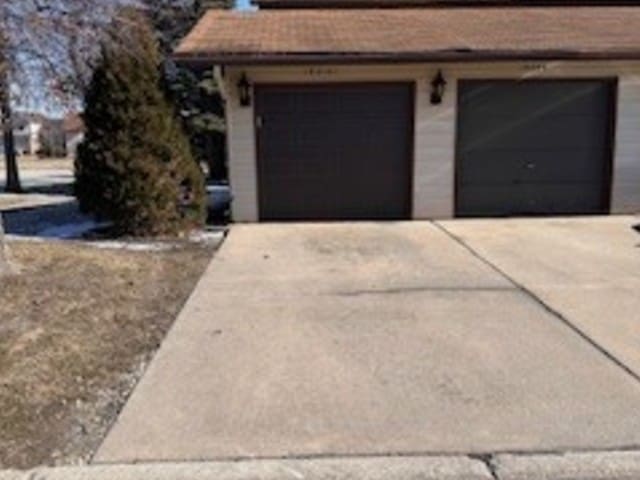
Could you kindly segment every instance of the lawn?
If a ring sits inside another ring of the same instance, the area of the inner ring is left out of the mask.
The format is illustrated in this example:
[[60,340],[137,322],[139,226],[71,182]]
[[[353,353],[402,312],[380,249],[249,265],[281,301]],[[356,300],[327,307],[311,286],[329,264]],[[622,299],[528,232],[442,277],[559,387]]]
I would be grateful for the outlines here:
[[166,251],[141,252],[99,248],[66,242],[11,242],[11,256],[21,267],[21,274],[0,279],[0,468],[27,468],[44,464],[74,464],[88,461],[98,446],[201,275],[214,251],[214,247],[188,244]]

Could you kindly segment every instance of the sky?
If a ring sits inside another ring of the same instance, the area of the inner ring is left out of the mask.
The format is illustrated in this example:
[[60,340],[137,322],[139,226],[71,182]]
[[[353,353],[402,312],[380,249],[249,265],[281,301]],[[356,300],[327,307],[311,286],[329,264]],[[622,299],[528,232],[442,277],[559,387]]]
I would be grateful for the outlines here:
[[[37,96],[26,101],[23,100],[23,103],[17,107],[17,110],[32,111],[37,111],[49,116],[56,117],[62,116],[65,112],[59,106],[54,104],[44,93],[43,95]],[[235,0],[235,8],[237,9],[244,10],[251,9],[250,0]]]
[[250,3],[249,5],[250,0],[236,0],[236,8],[241,9],[248,9],[250,5]]

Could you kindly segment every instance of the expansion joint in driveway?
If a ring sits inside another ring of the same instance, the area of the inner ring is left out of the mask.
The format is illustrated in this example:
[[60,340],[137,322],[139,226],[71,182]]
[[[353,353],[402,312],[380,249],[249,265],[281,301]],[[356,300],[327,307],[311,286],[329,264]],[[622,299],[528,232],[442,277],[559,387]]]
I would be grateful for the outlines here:
[[622,370],[640,384],[640,375],[631,369],[608,350],[592,339],[588,334],[578,327],[560,312],[544,301],[532,291],[518,281],[494,263],[481,254],[475,249],[461,238],[450,231],[443,225],[435,220],[432,224],[450,238],[464,248],[475,257],[508,281],[518,290],[526,295],[579,336],[602,355]]

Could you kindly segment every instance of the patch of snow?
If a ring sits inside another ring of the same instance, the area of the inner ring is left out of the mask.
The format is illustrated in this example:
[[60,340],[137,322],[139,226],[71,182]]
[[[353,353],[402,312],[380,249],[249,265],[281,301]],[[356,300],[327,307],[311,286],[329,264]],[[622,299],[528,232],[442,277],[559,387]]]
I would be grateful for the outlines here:
[[[119,240],[101,240],[88,242],[89,244],[98,248],[107,248],[141,252],[146,251],[166,251],[183,247],[185,242],[173,241],[163,241]],[[225,236],[225,230],[220,229],[214,230],[203,230],[191,233],[186,239],[190,242],[197,243],[206,246],[215,246],[222,242]]]
[[31,236],[27,236],[12,234],[5,234],[5,240],[12,242],[30,242],[37,243],[50,241],[53,239],[47,239],[39,237]]
[[203,231],[192,232],[189,236],[189,240],[196,243],[201,243],[207,245],[216,245],[221,242],[224,238],[225,234],[225,230],[201,230]]
[[[137,240],[133,239],[115,240],[83,240],[83,234],[110,224],[90,220],[60,225],[50,226],[38,232],[37,236],[5,235],[7,241],[28,241],[32,242],[65,241],[72,240],[87,246],[103,249],[113,249],[140,252],[152,252],[167,251],[184,247],[186,241],[158,240]],[[208,247],[213,247],[218,245],[225,239],[226,229],[220,228],[214,228],[191,233],[185,240]]]
[[117,249],[140,252],[151,251],[167,251],[176,248],[178,245],[174,243],[151,241],[129,241],[107,240],[103,240],[99,241],[94,241],[86,242],[86,244],[97,248],[106,249]]

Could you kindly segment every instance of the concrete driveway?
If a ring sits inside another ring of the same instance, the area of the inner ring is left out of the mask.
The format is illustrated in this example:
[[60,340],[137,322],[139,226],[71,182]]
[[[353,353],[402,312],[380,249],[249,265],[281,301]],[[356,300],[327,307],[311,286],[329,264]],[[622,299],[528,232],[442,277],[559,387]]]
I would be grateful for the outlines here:
[[182,460],[263,457],[560,451],[627,448],[640,444],[640,295],[640,236],[630,228],[635,221],[629,216],[591,219],[518,220],[337,224],[235,225],[95,458],[95,462]]
[[615,357],[640,377],[640,217],[613,217],[593,218],[512,220],[502,221],[466,221],[444,222],[442,226],[481,257],[496,267],[504,275],[542,301],[552,310],[604,350]]

